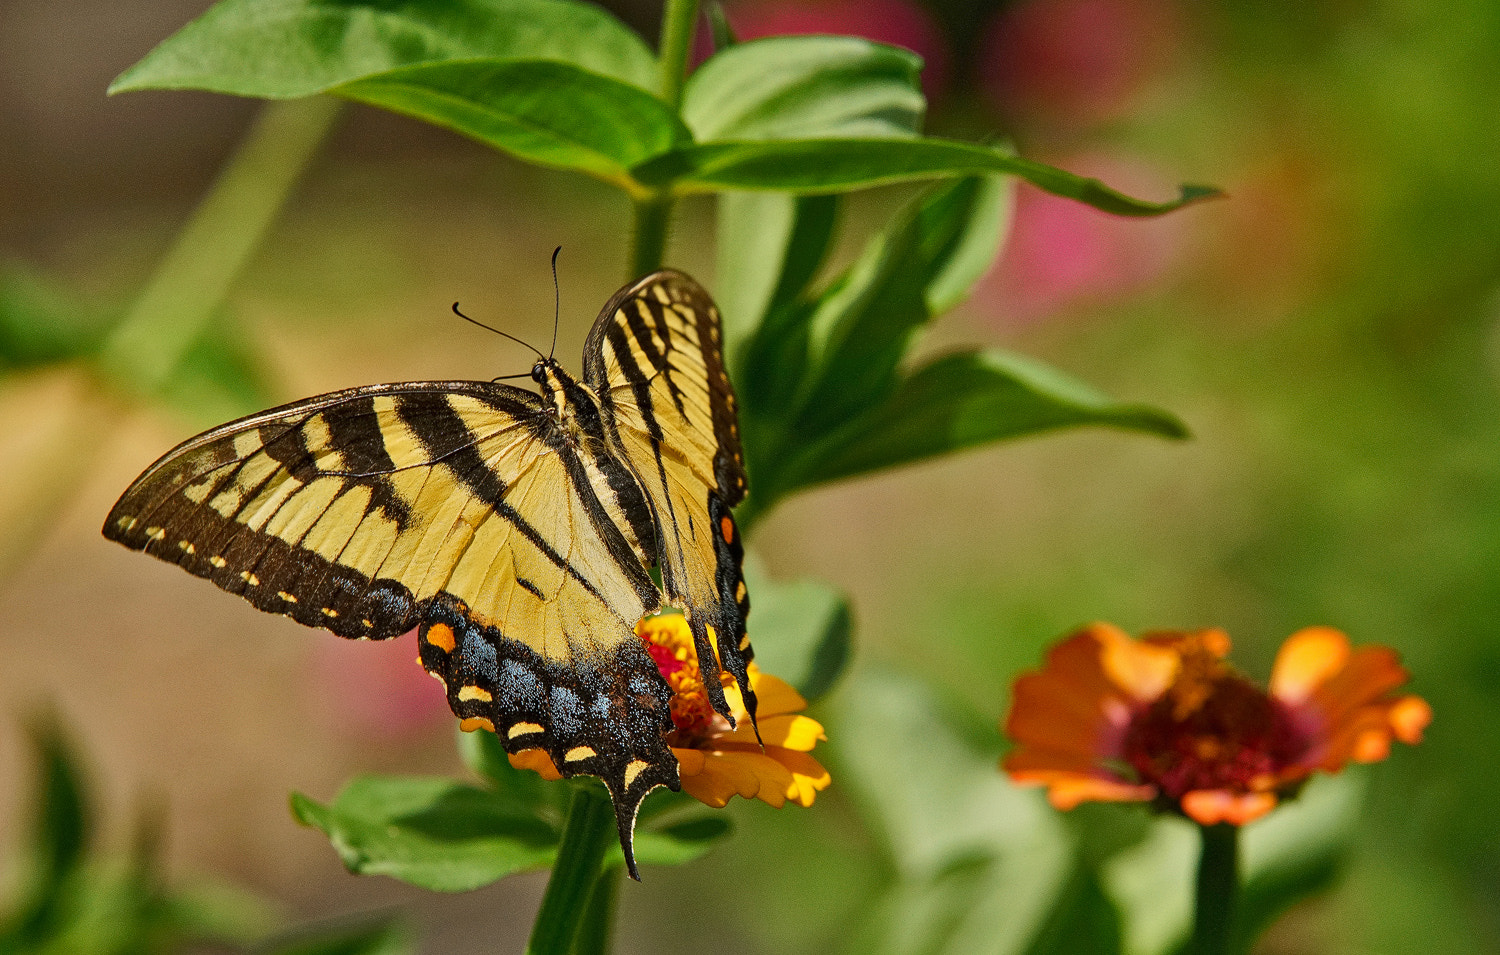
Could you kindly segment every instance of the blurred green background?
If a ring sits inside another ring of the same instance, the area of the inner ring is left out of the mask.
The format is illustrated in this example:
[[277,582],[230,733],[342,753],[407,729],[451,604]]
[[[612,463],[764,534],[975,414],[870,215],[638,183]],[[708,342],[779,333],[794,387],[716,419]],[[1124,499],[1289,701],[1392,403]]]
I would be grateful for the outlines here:
[[[1500,648],[1490,616],[1500,605],[1500,161],[1500,7],[1489,0],[1322,0],[1298,4],[1153,0],[741,2],[729,10],[741,33],[843,31],[910,46],[926,57],[931,133],[1013,138],[1022,153],[1157,199],[1179,181],[1213,182],[1229,197],[1151,221],[1123,221],[1023,188],[1006,254],[969,304],[940,322],[929,345],[994,343],[1039,356],[1119,397],[1173,409],[1196,435],[1181,446],[1109,432],[1076,432],[975,453],[801,496],[764,521],[751,545],[777,577],[818,576],[854,597],[856,664],[821,706],[835,786],[810,810],[733,806],[739,834],[704,860],[624,889],[619,951],[823,952],[870,918],[903,836],[881,825],[872,762],[900,775],[917,806],[939,811],[959,783],[873,719],[893,669],[923,678],[978,757],[997,757],[1010,680],[1077,623],[1107,618],[1129,629],[1224,626],[1236,640],[1236,659],[1263,678],[1278,643],[1299,626],[1323,622],[1400,651],[1437,716],[1425,743],[1368,772],[1351,854],[1337,886],[1299,907],[1261,942],[1264,953],[1500,952],[1500,817],[1489,779],[1500,733]],[[300,919],[393,905],[412,906],[428,952],[503,951],[520,947],[542,882],[531,876],[452,898],[344,874],[324,840],[289,820],[284,795],[294,788],[323,799],[357,771],[459,772],[441,696],[412,663],[414,645],[352,646],[268,616],[99,538],[98,522],[131,476],[188,433],[262,404],[383,379],[490,377],[526,368],[525,350],[452,320],[447,304],[537,342],[548,338],[552,291],[546,256],[560,243],[561,355],[575,355],[596,308],[623,280],[630,210],[596,182],[522,166],[412,121],[352,106],[217,319],[232,337],[239,385],[146,408],[99,396],[75,367],[49,360],[36,323],[69,315],[81,335],[133,296],[259,107],[195,92],[102,96],[108,80],[207,4],[185,0],[120,3],[3,0],[0,16],[0,252],[7,367],[0,366],[0,820],[0,860],[15,855],[29,772],[22,717],[50,702],[85,751],[94,795],[118,823],[141,801],[162,800],[171,871],[181,880],[206,872],[261,892]],[[714,284],[711,204],[686,203],[667,260]],[[1064,821],[1093,840],[1140,838],[1134,813],[1096,806]],[[910,192],[883,189],[856,202],[842,247],[845,262],[870,224]],[[654,37],[654,3],[610,5]]]

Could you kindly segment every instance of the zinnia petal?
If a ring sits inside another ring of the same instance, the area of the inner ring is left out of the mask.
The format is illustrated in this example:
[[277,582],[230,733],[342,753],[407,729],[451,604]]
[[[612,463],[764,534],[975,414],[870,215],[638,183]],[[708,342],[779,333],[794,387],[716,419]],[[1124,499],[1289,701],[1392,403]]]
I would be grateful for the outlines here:
[[1270,792],[1260,792],[1236,794],[1221,790],[1199,790],[1186,793],[1181,800],[1181,807],[1184,813],[1199,824],[1207,826],[1223,823],[1243,825],[1269,813],[1277,803],[1277,796]]
[[1334,674],[1343,668],[1350,654],[1350,643],[1345,633],[1329,627],[1309,627],[1294,633],[1280,648],[1274,663],[1269,688],[1272,695],[1290,704],[1305,701]]

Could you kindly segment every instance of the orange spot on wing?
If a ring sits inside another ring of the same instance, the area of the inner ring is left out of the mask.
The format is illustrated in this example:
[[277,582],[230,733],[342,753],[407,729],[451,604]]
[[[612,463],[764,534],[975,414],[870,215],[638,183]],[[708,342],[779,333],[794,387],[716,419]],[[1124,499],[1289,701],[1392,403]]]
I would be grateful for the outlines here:
[[468,717],[460,720],[460,729],[466,732],[471,732],[480,729],[487,730],[491,732],[495,731],[493,724],[488,718],[482,717]]
[[445,652],[452,652],[456,645],[454,633],[450,627],[444,624],[439,623],[430,625],[424,637],[428,643],[441,649]]
[[726,515],[721,520],[721,532],[726,543],[732,543],[734,535],[734,525],[732,519]]

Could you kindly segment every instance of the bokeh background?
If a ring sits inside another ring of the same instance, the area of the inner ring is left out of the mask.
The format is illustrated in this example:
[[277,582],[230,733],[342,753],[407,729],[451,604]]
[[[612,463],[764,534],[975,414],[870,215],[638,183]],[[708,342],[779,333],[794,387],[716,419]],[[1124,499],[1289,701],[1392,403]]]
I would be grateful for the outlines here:
[[[1277,644],[1297,627],[1322,622],[1400,650],[1437,717],[1426,741],[1365,775],[1356,846],[1336,887],[1301,905],[1261,943],[1266,953],[1500,952],[1500,808],[1492,783],[1500,738],[1500,402],[1500,6],[1489,0],[1310,0],[1304,3],[1162,0],[742,0],[728,9],[742,35],[837,31],[902,44],[924,55],[933,134],[1013,139],[1022,153],[1157,199],[1183,180],[1217,184],[1229,197],[1152,221],[1123,221],[1023,187],[1006,251],[971,301],[933,330],[931,348],[974,341],[1035,354],[1123,399],[1154,403],[1180,414],[1195,434],[1183,445],[1104,431],[1066,433],[819,490],[784,504],[751,544],[776,576],[817,576],[853,597],[857,657],[842,686],[820,705],[836,784],[809,810],[735,805],[737,836],[697,863],[625,888],[620,951],[828,951],[871,904],[886,856],[853,787],[841,787],[840,734],[857,739],[847,687],[895,668],[920,677],[963,719],[991,727],[1004,711],[1012,678],[1077,623],[1106,618],[1131,629],[1225,626],[1248,670],[1264,677]],[[359,771],[460,773],[440,692],[413,663],[414,644],[351,645],[260,613],[179,572],[105,543],[97,529],[113,498],[159,453],[198,429],[247,410],[228,395],[154,406],[103,397],[76,367],[45,363],[0,370],[0,861],[15,854],[30,775],[23,719],[51,706],[86,755],[91,792],[117,845],[140,805],[165,804],[173,878],[210,875],[261,893],[295,921],[395,905],[411,910],[429,952],[518,950],[543,883],[524,876],[466,896],[436,897],[387,880],[347,876],[322,836],[294,825],[285,807],[292,788],[324,800]],[[592,180],[525,167],[415,121],[351,106],[220,315],[258,369],[268,403],[372,381],[495,376],[527,368],[525,350],[451,319],[448,304],[539,343],[551,334],[550,249],[562,245],[560,355],[575,355],[598,306],[623,280],[630,214],[623,199]],[[108,81],[207,5],[201,0],[0,0],[0,259],[8,294],[59,303],[85,321],[130,301],[260,106],[195,92],[103,96]],[[711,204],[683,205],[667,261],[714,283]],[[840,256],[846,261],[870,225],[911,190],[880,190],[855,202]],[[654,37],[655,4],[609,4]],[[887,759],[897,774],[912,755],[891,739]],[[1105,809],[1090,826],[1130,825]]]

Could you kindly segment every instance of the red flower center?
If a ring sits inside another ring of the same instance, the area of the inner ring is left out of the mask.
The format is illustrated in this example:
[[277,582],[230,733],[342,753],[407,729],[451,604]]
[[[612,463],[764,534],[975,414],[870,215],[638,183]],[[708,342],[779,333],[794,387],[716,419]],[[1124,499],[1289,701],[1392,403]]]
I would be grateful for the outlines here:
[[1164,695],[1134,715],[1125,737],[1123,755],[1142,781],[1156,785],[1164,796],[1176,802],[1186,793],[1199,790],[1260,791],[1271,787],[1280,771],[1297,760],[1304,752],[1308,741],[1298,732],[1285,705],[1234,672],[1204,647],[1185,649],[1179,674]]
[[678,739],[673,741],[691,745],[691,741],[707,737],[715,727],[718,716],[708,699],[690,631],[681,616],[664,615],[644,620],[637,628],[637,633],[655,664],[674,692],[670,708]]

